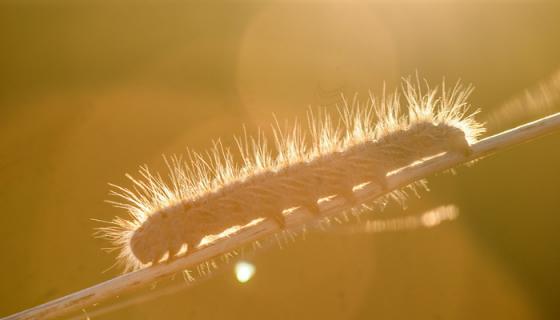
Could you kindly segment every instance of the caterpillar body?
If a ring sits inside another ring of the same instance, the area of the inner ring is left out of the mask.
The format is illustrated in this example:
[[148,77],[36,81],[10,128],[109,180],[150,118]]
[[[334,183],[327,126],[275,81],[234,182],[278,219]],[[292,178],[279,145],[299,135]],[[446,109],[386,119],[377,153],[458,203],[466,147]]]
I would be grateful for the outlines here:
[[109,227],[100,228],[103,236],[111,240],[119,251],[118,261],[124,264],[126,270],[139,268],[173,258],[185,250],[188,255],[205,236],[218,234],[233,226],[246,224],[258,218],[270,218],[284,227],[284,210],[295,207],[304,207],[314,214],[319,214],[317,200],[334,194],[354,203],[353,187],[365,182],[372,182],[385,189],[386,173],[422,159],[444,152],[470,153],[470,146],[484,130],[483,125],[475,120],[474,116],[479,110],[471,111],[467,99],[472,90],[471,86],[463,87],[459,82],[450,90],[434,88],[423,91],[419,82],[412,83],[409,79],[404,79],[402,90],[376,100],[373,96],[366,105],[354,103],[341,109],[338,124],[329,114],[308,115],[310,134],[306,136],[297,122],[290,130],[280,130],[278,124],[273,129],[276,153],[269,152],[266,139],[260,134],[255,138],[236,139],[242,164],[236,166],[233,154],[218,141],[206,157],[190,152],[188,162],[176,157],[167,162],[169,169],[168,183],[145,167],[140,170],[142,180],[127,175],[133,182],[133,190],[116,186],[112,194],[123,198],[126,202],[114,204],[129,211],[131,219],[115,218]]

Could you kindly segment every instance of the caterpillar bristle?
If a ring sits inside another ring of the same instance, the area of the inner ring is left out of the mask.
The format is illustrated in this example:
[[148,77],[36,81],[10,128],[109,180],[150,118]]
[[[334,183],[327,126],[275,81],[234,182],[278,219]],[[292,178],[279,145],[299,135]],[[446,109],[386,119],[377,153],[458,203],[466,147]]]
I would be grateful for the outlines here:
[[[108,225],[99,229],[99,234],[112,242],[119,251],[117,259],[126,271],[135,270],[160,261],[166,256],[172,258],[181,254],[188,254],[206,239],[208,243],[259,219],[272,217],[281,224],[285,210],[297,206],[303,206],[313,211],[319,199],[333,195],[341,196],[351,201],[354,186],[367,181],[383,187],[386,172],[437,153],[461,151],[477,140],[485,128],[474,117],[479,110],[471,110],[467,100],[473,89],[458,82],[449,91],[443,83],[441,88],[430,89],[427,84],[422,85],[417,77],[415,82],[411,78],[403,79],[401,90],[375,98],[372,94],[366,103],[359,103],[356,99],[339,107],[338,119],[323,110],[316,112],[309,111],[307,118],[308,134],[296,120],[293,125],[282,128],[276,118],[272,130],[273,149],[262,131],[251,137],[244,128],[244,134],[236,138],[237,155],[218,140],[208,152],[202,154],[189,150],[185,158],[179,156],[163,157],[169,171],[165,179],[149,170],[147,166],[140,167],[137,178],[126,174],[133,187],[128,188],[112,185],[111,195],[121,199],[110,203],[129,212],[128,220],[117,216]],[[400,190],[388,195],[403,202],[407,195]],[[236,163],[235,158],[241,159],[241,163]]]

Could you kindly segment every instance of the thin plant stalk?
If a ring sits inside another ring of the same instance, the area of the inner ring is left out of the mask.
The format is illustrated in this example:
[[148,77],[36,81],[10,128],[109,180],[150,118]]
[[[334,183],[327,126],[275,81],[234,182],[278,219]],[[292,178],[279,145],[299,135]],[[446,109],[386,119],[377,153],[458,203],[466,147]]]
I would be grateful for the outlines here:
[[[230,236],[219,240],[190,254],[164,264],[160,264],[133,272],[118,276],[109,280],[4,318],[5,320],[20,319],[49,319],[59,317],[69,313],[78,311],[86,307],[145,286],[197,265],[248,244],[269,237],[279,231],[278,224],[268,219],[245,228]],[[546,117],[514,128],[483,139],[471,145],[472,153],[467,156],[456,153],[446,153],[414,164],[392,173],[387,178],[387,184],[388,190],[383,191],[371,183],[354,192],[358,203],[366,203],[376,199],[391,191],[396,190],[438,172],[453,168],[457,166],[489,155],[534,139],[560,130],[560,112]],[[356,204],[349,204],[339,196],[319,204],[321,216],[319,218],[303,208],[296,209],[286,217],[286,226],[288,230],[299,230],[305,225],[313,225],[322,217],[334,216],[345,210],[349,209]]]

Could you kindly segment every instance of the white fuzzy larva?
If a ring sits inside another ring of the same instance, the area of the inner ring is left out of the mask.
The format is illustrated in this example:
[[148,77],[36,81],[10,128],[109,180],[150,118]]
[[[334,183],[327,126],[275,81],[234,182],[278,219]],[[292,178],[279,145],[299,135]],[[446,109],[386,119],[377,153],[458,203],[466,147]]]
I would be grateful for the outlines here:
[[318,214],[317,200],[332,195],[339,195],[353,202],[353,187],[365,182],[374,183],[384,188],[386,173],[426,157],[445,152],[469,153],[469,147],[485,129],[473,117],[478,111],[469,111],[467,100],[472,87],[463,88],[458,82],[451,91],[433,89],[422,92],[420,85],[404,80],[403,91],[377,101],[373,97],[368,105],[345,106],[341,111],[340,121],[335,122],[330,115],[309,116],[310,135],[306,136],[301,127],[296,125],[288,133],[273,127],[276,152],[269,152],[265,137],[237,139],[243,164],[236,165],[230,152],[219,143],[215,144],[207,159],[196,153],[190,153],[187,162],[175,157],[168,161],[170,182],[165,182],[145,168],[140,169],[141,180],[128,176],[133,182],[133,190],[115,186],[113,193],[126,201],[115,204],[128,210],[132,219],[114,218],[110,227],[101,228],[102,233],[120,249],[118,259],[129,269],[136,269],[161,261],[164,255],[171,259],[181,253],[190,254],[206,236],[220,234],[234,226],[244,225],[259,218],[273,218],[281,227],[284,222],[283,210],[301,205]]

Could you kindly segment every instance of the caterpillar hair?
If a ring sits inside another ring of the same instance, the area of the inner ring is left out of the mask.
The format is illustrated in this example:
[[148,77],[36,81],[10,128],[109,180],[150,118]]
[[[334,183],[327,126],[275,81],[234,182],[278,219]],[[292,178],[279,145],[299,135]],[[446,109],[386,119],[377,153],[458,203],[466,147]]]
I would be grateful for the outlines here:
[[[401,89],[378,99],[372,96],[366,104],[354,103],[341,107],[337,118],[323,112],[308,114],[308,133],[297,123],[283,131],[277,124],[272,127],[274,148],[269,148],[269,144],[261,132],[255,137],[243,136],[237,139],[237,154],[217,141],[205,156],[195,152],[189,152],[185,162],[181,157],[172,157],[165,160],[169,169],[168,180],[141,166],[140,179],[127,175],[133,184],[131,189],[115,186],[111,194],[121,198],[123,202],[113,202],[116,206],[126,209],[130,216],[126,218],[116,217],[108,226],[100,228],[102,236],[109,239],[119,251],[117,260],[128,272],[184,254],[191,254],[206,236],[217,235],[234,226],[242,226],[261,218],[272,218],[280,227],[284,226],[284,216],[289,208],[304,207],[319,216],[317,200],[334,195],[342,197],[350,203],[359,204],[353,196],[353,187],[370,181],[384,190],[387,173],[427,157],[446,152],[470,153],[470,147],[484,130],[483,125],[474,119],[479,110],[473,110],[466,100],[472,91],[472,86],[463,86],[459,81],[450,91],[444,85],[433,89],[409,78],[403,80]],[[237,157],[241,159],[240,163],[233,160]]]

